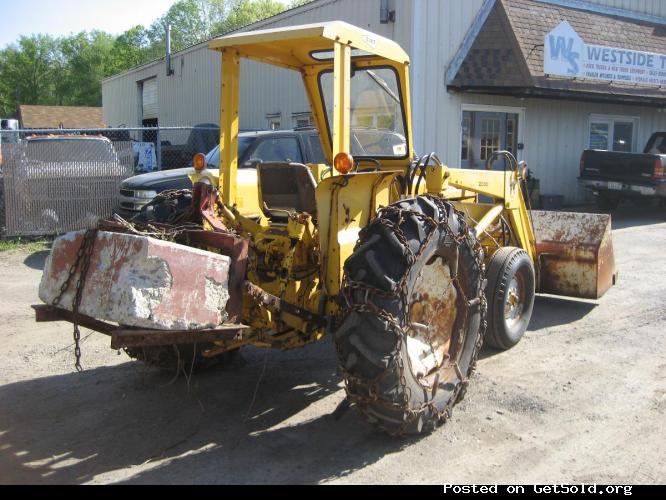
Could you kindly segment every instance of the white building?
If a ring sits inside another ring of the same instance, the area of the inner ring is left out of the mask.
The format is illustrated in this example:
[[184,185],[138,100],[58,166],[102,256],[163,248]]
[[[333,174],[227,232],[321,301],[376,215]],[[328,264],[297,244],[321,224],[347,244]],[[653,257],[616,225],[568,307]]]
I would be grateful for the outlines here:
[[[447,165],[482,168],[488,153],[499,148],[513,150],[540,180],[542,193],[564,196],[568,203],[579,201],[584,196],[576,181],[582,151],[588,147],[640,152],[652,132],[666,129],[666,53],[666,2],[659,0],[318,0],[249,26],[248,30],[335,20],[343,20],[397,41],[410,55],[415,150],[420,153],[436,151]],[[173,74],[168,77],[164,58],[103,81],[104,121],[110,126],[139,126],[143,124],[169,126],[219,122],[220,55],[208,50],[205,42],[172,55]],[[246,61],[242,62],[241,125],[242,129],[291,128],[309,124],[309,109],[299,74]]]

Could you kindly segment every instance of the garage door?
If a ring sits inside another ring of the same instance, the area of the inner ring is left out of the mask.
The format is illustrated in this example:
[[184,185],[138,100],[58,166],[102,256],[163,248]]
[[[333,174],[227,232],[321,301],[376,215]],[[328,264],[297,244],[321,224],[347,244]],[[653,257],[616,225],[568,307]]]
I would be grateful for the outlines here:
[[157,77],[143,82],[142,95],[142,105],[143,119],[157,119],[159,109],[158,104]]

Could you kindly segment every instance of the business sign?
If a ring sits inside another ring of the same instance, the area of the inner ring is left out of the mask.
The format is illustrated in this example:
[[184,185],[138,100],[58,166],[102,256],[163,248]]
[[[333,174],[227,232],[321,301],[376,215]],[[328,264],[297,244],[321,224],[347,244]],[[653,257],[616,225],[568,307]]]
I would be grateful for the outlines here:
[[666,55],[597,45],[587,44],[581,39],[567,21],[563,21],[552,31],[546,35],[544,55],[544,74],[575,78],[612,81],[623,83],[656,86],[666,85]]

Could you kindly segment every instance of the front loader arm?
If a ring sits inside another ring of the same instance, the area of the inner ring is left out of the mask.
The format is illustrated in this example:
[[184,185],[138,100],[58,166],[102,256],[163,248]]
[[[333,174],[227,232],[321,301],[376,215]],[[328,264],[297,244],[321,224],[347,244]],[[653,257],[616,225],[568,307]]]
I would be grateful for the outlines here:
[[[490,197],[504,207],[498,216],[502,214],[506,217],[521,247],[529,254],[536,266],[537,260],[536,243],[529,212],[520,187],[521,181],[518,173],[514,171],[497,171],[462,169],[448,169],[446,181],[452,187]],[[494,221],[487,221],[488,225]]]

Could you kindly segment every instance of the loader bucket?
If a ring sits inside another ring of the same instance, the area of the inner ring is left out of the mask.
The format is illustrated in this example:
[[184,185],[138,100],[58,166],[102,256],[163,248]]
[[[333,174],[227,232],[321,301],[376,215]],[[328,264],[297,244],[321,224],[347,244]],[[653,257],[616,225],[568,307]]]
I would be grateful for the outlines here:
[[599,214],[553,212],[532,210],[531,215],[535,235],[539,280],[538,293],[544,293],[590,299],[598,299],[616,282],[617,276],[615,265],[611,232],[611,215]]

